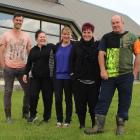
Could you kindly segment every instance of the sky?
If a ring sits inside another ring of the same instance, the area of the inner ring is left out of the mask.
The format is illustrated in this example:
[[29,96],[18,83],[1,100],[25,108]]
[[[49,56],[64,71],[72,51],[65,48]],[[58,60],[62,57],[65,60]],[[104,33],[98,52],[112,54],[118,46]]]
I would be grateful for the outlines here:
[[128,16],[132,19],[138,24],[140,25],[140,0],[82,0],[99,6],[100,6],[105,8],[113,10],[119,12]]

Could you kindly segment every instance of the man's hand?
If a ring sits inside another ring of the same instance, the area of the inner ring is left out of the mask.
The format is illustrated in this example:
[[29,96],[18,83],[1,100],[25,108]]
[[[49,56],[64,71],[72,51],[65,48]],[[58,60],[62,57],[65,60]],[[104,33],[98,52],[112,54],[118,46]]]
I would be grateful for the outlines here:
[[108,74],[106,70],[102,70],[101,73],[101,78],[105,80],[108,80]]

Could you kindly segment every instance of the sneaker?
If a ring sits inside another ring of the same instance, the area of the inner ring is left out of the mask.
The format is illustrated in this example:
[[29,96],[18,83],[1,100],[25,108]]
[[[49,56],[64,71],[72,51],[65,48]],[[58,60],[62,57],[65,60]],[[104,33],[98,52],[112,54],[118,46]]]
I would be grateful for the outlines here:
[[48,120],[41,120],[38,124],[38,126],[44,123],[46,123],[46,124],[50,121]]
[[22,118],[27,119],[29,118],[29,113],[24,113],[22,116]]
[[60,122],[57,122],[56,126],[58,127],[62,127],[64,125]]
[[70,126],[70,123],[64,123],[63,126],[65,128]]
[[12,123],[12,121],[11,117],[7,117],[6,120],[7,123],[10,124]]
[[27,122],[34,122],[38,119],[35,115],[34,117],[29,117],[27,120]]
[[41,120],[45,123],[48,123],[50,121],[48,120]]

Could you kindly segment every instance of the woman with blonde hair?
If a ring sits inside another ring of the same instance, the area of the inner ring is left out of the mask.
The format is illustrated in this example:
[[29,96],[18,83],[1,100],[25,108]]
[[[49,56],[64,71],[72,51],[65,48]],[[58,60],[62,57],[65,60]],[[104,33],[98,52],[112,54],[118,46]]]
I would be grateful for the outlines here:
[[[63,28],[61,32],[61,42],[57,43],[56,45],[55,62],[55,71],[54,87],[55,93],[55,102],[57,121],[57,127],[67,127],[70,125],[72,113],[72,90],[70,74],[70,66],[69,62],[71,50],[73,46],[73,42],[72,44],[71,39],[72,32],[70,28],[66,26],[66,27]],[[66,117],[64,123],[63,125],[63,109],[62,105],[63,97],[63,91],[64,89],[66,107]]]

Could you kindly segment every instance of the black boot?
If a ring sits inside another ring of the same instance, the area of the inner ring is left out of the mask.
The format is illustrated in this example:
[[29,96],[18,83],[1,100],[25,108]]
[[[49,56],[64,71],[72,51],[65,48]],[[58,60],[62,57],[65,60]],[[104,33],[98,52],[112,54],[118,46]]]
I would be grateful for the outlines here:
[[95,126],[94,124],[93,128],[86,129],[85,128],[84,133],[90,135],[99,133],[103,133],[104,131],[105,117],[106,116],[102,115],[96,114],[95,117]]
[[123,135],[124,133],[124,123],[125,125],[124,121],[125,123],[124,119],[117,116],[116,117],[116,124],[117,126],[116,131],[116,135]]

